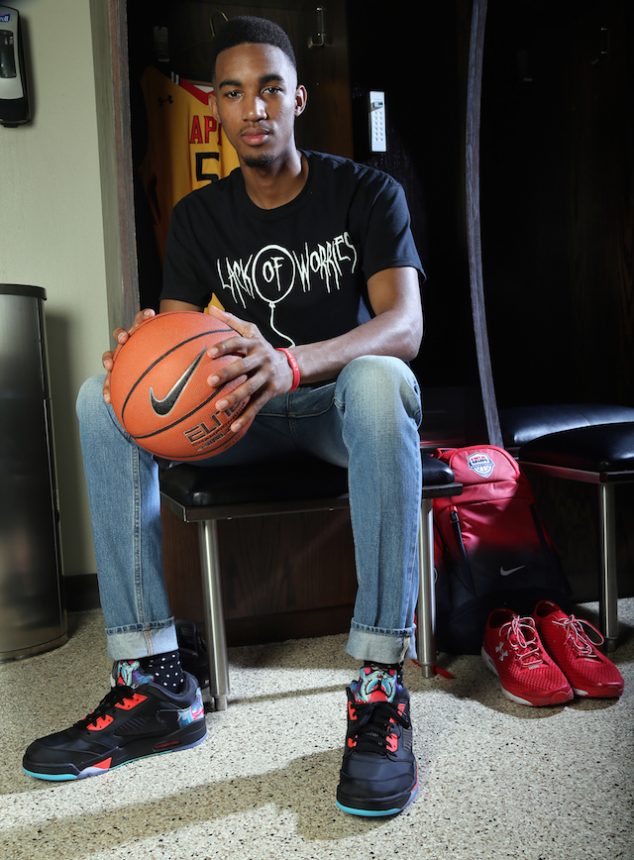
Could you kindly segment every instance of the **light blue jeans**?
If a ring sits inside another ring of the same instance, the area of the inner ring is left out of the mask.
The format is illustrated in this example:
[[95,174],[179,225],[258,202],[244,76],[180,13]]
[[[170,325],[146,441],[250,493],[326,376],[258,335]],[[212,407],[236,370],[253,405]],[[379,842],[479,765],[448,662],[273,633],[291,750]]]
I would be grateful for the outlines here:
[[[304,452],[348,468],[351,515],[354,539],[358,589],[347,649],[354,658],[393,664],[415,654],[414,617],[418,586],[418,530],[422,480],[418,427],[422,418],[418,382],[405,363],[396,358],[368,356],[352,360],[332,383],[304,387],[268,401],[247,433],[230,451],[197,465],[215,466],[254,462]],[[101,602],[105,619],[109,655],[114,659],[137,658],[178,648],[163,577],[158,467],[152,456],[135,445],[121,427],[102,395],[103,376],[89,378],[79,390],[77,409],[91,511]]]

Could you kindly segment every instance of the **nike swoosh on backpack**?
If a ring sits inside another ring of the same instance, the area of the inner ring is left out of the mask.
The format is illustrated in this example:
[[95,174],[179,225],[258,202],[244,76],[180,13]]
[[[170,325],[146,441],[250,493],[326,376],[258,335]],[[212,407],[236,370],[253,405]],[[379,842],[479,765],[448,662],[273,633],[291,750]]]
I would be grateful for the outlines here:
[[503,576],[507,576],[524,568],[525,566],[526,565],[522,565],[517,567],[506,570],[502,565],[500,568],[500,575]]
[[160,399],[156,397],[152,388],[150,388],[149,395],[151,406],[155,413],[160,416],[165,416],[171,412],[206,351],[203,349],[188,367],[168,392],[164,398]]

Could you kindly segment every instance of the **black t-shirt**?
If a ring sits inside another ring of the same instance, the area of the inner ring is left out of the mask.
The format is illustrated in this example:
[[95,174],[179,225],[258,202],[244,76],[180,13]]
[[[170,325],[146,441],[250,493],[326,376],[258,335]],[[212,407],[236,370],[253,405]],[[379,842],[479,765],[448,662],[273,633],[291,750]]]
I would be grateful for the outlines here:
[[275,346],[291,346],[323,340],[343,334],[371,318],[366,285],[370,276],[386,268],[410,266],[424,273],[411,233],[409,215],[402,186],[387,174],[343,158],[315,152],[304,152],[309,164],[308,180],[299,195],[287,204],[271,210],[259,208],[248,197],[240,169],[234,170],[228,177],[189,194],[174,207],[167,245],[161,298],[179,300],[205,307],[214,293],[226,311],[256,324],[264,336]]

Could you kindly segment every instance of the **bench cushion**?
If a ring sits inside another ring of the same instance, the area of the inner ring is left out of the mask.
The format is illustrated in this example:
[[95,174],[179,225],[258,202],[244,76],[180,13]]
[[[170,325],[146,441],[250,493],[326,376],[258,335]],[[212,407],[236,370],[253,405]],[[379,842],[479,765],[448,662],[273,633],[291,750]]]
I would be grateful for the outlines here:
[[[174,463],[161,467],[160,476],[161,491],[186,507],[202,507],[259,502],[270,502],[339,497],[348,493],[347,469],[332,465],[311,456],[291,461],[287,460],[246,466],[208,467]],[[453,474],[448,465],[427,454],[423,454],[423,478],[426,485],[450,485],[453,481]]]
[[532,441],[522,446],[519,453],[519,460],[523,461],[593,472],[631,472],[634,481],[634,422],[604,424],[590,427],[584,427],[546,435]]
[[185,506],[205,507],[219,505],[265,502],[289,501],[311,498],[329,498],[348,494],[347,470],[309,457],[296,461],[272,462],[243,466],[206,467],[175,463],[160,472],[161,491]]
[[500,419],[505,448],[514,448],[525,444],[539,437],[575,428],[623,422],[634,422],[634,408],[624,406],[601,404],[567,404],[562,405],[548,405],[526,406],[507,408],[500,411]]

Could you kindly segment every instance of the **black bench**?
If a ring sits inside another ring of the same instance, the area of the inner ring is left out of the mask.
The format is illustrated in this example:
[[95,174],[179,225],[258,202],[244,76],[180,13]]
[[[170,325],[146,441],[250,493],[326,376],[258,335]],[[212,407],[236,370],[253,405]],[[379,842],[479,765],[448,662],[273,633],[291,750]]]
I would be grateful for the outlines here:
[[601,567],[600,574],[600,617],[608,651],[615,648],[618,636],[618,592],[616,558],[615,512],[615,488],[617,484],[634,483],[634,422],[579,428],[546,435],[522,446],[519,452],[520,463],[524,466],[560,479],[596,484],[598,490]]
[[[210,668],[210,695],[217,711],[226,709],[229,686],[227,651],[222,603],[218,548],[217,521],[225,519],[348,508],[347,470],[312,458],[287,464],[281,469],[278,463],[253,466],[213,468],[196,467],[190,464],[175,464],[161,470],[161,494],[168,507],[184,521],[198,524],[201,556],[204,601],[203,614],[206,627]],[[455,483],[449,466],[426,454],[421,454],[423,461],[423,493],[419,536],[420,574],[417,638],[418,661],[425,677],[433,676],[435,659],[434,622],[435,615],[432,502],[433,497],[455,495],[461,492],[461,485]]]
[[618,592],[616,562],[616,539],[614,523],[614,491],[617,484],[634,482],[634,409],[628,407],[600,405],[523,407],[505,410],[500,414],[506,447],[515,451],[522,466],[560,479],[595,484],[598,488],[600,552],[601,559],[599,600],[601,624],[609,651],[615,649],[618,636]]

